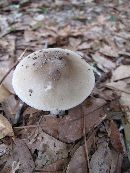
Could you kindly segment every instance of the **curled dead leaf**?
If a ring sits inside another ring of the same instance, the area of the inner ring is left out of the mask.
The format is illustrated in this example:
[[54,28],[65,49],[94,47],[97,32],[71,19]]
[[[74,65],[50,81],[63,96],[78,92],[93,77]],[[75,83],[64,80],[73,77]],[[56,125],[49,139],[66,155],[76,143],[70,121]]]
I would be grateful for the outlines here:
[[100,49],[100,52],[105,55],[107,56],[114,57],[118,57],[118,50],[114,48],[108,46],[104,46],[104,47]]
[[1,114],[0,115],[0,139],[4,138],[6,136],[14,136],[13,130],[11,125],[9,121]]
[[113,75],[112,80],[114,81],[119,80],[130,77],[130,65],[122,65],[118,67],[117,67],[115,71],[113,71]]
[[102,143],[101,143],[96,151],[92,156],[91,160],[90,161],[90,172],[93,173],[97,172],[100,173],[110,172],[112,161],[112,154],[107,142],[105,141]]
[[130,94],[130,88],[126,82],[124,81],[119,81],[115,82],[107,83],[105,86],[108,88],[113,89],[119,91],[117,90]]
[[120,133],[116,125],[112,119],[110,122],[110,132],[111,130],[110,136],[111,142],[115,150],[120,153],[123,153],[123,146],[122,146]]
[[8,98],[11,94],[9,90],[3,85],[0,85],[0,102],[2,102]]
[[94,53],[96,54],[92,55],[93,60],[97,63],[98,68],[99,68],[105,72],[107,72],[115,68],[115,63],[110,60],[107,58],[106,58],[100,54],[98,53]]

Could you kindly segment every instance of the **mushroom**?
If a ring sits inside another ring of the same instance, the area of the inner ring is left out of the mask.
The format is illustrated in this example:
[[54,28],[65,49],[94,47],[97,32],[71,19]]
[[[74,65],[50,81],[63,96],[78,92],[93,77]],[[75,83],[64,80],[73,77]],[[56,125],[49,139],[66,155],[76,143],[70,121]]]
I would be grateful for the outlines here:
[[92,68],[81,56],[74,52],[66,49],[56,48],[50,48],[46,49],[40,50],[31,54],[26,57],[19,63],[14,71],[13,76],[12,84],[14,89],[16,93],[22,101],[31,106],[39,110],[49,111],[53,114],[58,114],[59,111],[64,111],[74,107],[78,105],[84,101],[91,93],[95,83],[95,79],[94,74]]

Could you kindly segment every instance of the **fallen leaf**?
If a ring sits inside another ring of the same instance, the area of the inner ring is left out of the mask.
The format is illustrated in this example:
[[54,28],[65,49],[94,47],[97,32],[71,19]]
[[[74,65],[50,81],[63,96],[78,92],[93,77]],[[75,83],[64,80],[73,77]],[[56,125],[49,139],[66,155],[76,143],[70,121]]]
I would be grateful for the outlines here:
[[128,84],[124,81],[119,81],[115,82],[107,83],[105,86],[108,88],[121,91],[126,93],[130,94],[130,88]]
[[129,160],[130,162],[130,123],[128,122],[126,123],[124,123],[124,129],[126,141],[127,148],[127,152]]
[[82,43],[78,46],[78,50],[90,49],[92,45],[92,43],[82,42],[84,43]]
[[7,33],[8,33],[8,28],[9,26],[8,21],[6,16],[2,15],[0,15],[0,31],[1,29],[0,37],[1,37]]
[[57,117],[48,116],[44,116],[41,121],[40,124],[43,130],[48,134],[64,142],[70,143],[75,141],[83,136],[83,127],[82,112],[82,108],[84,113],[86,122],[86,133],[88,132],[93,128],[102,122],[106,116],[106,115],[103,108],[106,103],[105,100],[98,98],[89,99],[90,99],[85,101],[85,102],[78,106],[69,110],[68,113],[69,114],[65,116],[61,119],[55,118]]
[[50,135],[58,139],[59,137],[59,130],[58,132],[59,124],[60,120],[55,117],[51,116],[47,116],[49,115],[45,116],[44,116],[41,121],[40,124],[42,127],[42,129]]
[[113,120],[111,120],[110,123],[110,128],[109,126],[110,130],[110,139],[114,149],[118,152],[121,153],[123,153],[123,146],[122,146],[120,133],[118,129],[116,124],[115,124]]
[[105,16],[101,14],[102,15],[97,16],[97,22],[101,24],[102,25],[106,23],[106,17]]
[[87,169],[87,164],[86,160],[85,151],[83,146],[80,146],[74,154],[67,168],[67,169],[66,173],[83,173],[83,172],[87,173],[88,172]]
[[108,59],[98,53],[94,53],[96,54],[92,55],[92,57],[97,64],[98,68],[102,69],[104,72],[107,72],[115,68],[116,64],[115,66],[115,63]]
[[100,49],[100,53],[101,53],[107,56],[112,57],[116,57],[114,58],[118,57],[119,51],[119,50],[113,48],[106,45],[105,47],[104,45],[104,47]]
[[24,33],[24,38],[26,42],[29,42],[33,40],[36,40],[36,37],[35,32],[34,32],[30,30],[25,30]]
[[99,145],[97,150],[96,151],[92,156],[91,160],[90,161],[90,172],[93,173],[103,173],[110,172],[112,162],[111,161],[111,151],[109,147],[108,148],[108,143],[105,141]]
[[6,136],[14,136],[13,130],[11,125],[9,121],[1,114],[0,115],[0,139],[4,138]]
[[116,34],[116,35],[122,38],[129,39],[130,37],[130,33],[128,31],[128,33],[124,31],[117,33]]
[[98,40],[94,40],[92,43],[91,48],[92,46],[92,49],[94,52],[99,51],[100,48],[102,43]]
[[31,115],[38,112],[38,110],[34,108],[30,107],[26,107],[28,108],[24,110],[26,111],[23,112],[23,116],[27,115]]
[[125,78],[130,77],[130,65],[121,65],[118,67],[113,71],[112,78],[113,81],[120,80]]
[[113,90],[107,89],[108,88],[100,89],[96,89],[96,86],[95,89],[94,93],[97,95],[99,95],[99,97],[100,97],[107,101],[108,100],[112,101],[114,98],[115,100],[115,98],[113,94]]
[[4,144],[0,144],[0,157],[4,155],[6,152],[7,149],[8,151],[8,146],[3,143]]
[[130,94],[127,94],[122,92],[121,94],[120,101],[121,107],[123,112],[125,112],[125,119],[123,119],[123,123],[125,135],[126,143],[127,147],[127,151],[129,160],[130,160]]
[[121,95],[120,100],[119,100],[122,107],[123,111],[125,111],[126,115],[125,114],[126,121],[130,123],[130,94],[124,93],[122,91]]
[[[56,173],[56,172],[59,173],[60,173],[61,170],[61,173],[62,173],[64,169],[67,162],[67,159],[61,159],[59,160],[58,160],[55,162],[49,165],[45,166],[44,165],[44,169],[43,167],[41,171],[46,172],[55,172]],[[34,169],[37,170],[38,170],[38,168]]]
[[123,93],[121,93],[120,102],[122,106],[130,108],[130,95],[126,93],[121,92]]
[[33,135],[33,130],[32,132],[31,130],[32,136],[31,134],[31,139],[29,136],[27,141],[26,139],[26,142],[28,146],[32,153],[34,153],[35,150],[37,150],[38,156],[35,161],[37,168],[41,168],[41,167],[49,165],[61,159],[66,159],[68,157],[69,147],[68,145],[62,142],[47,134],[43,132],[41,128],[39,130],[38,128]]
[[[87,166],[88,165],[86,157],[85,149],[85,145],[83,145],[79,147],[72,156],[72,157],[67,167],[66,173],[81,173],[85,172],[85,173],[89,172],[86,170],[88,169]],[[95,133],[92,133],[91,135],[86,142],[87,143],[87,147],[88,153],[89,154],[91,149],[92,149],[94,142],[96,142],[95,137]]]
[[83,115],[82,114],[84,113],[86,125],[86,133],[87,133],[93,128],[100,124],[102,122],[106,115],[105,114],[103,107],[106,103],[105,100],[98,98],[94,98],[90,99],[90,97],[88,101],[86,98],[86,101],[80,105],[74,108],[70,109],[68,115],[63,118],[59,123],[59,127],[58,129],[59,135],[59,139],[63,141],[68,143],[73,142],[83,136],[83,118],[82,120]]
[[21,109],[21,105],[19,100],[16,99],[14,95],[12,95],[6,99],[2,104],[2,108],[5,113],[6,116],[11,123],[14,124],[16,115],[19,110]]
[[[14,92],[12,85],[12,80],[13,72],[12,70],[8,76],[7,76],[3,82],[3,84],[11,93],[15,93]],[[1,62],[0,65],[0,81],[2,79],[12,66],[12,63],[7,63],[7,61],[5,67]]]
[[[112,152],[113,150],[112,155],[113,156],[112,159],[111,172],[109,173],[114,173],[112,172],[118,173],[122,173],[123,157],[123,155],[122,154],[114,153],[113,149]],[[116,168],[115,166],[116,164]],[[116,170],[116,171],[115,172],[115,170]]]
[[23,140],[17,139],[16,141],[15,139],[15,144],[13,145],[13,149],[12,153],[13,161],[16,161],[17,163],[19,162],[20,164],[19,169],[21,170],[25,173],[32,173],[35,167],[35,165],[33,159],[29,150],[26,144]]
[[77,39],[72,37],[69,38],[69,43],[71,47],[75,50],[77,50],[78,45],[81,43],[81,39]]
[[37,14],[39,15],[35,15],[33,18],[37,21],[43,21],[45,17],[43,14]]
[[2,102],[8,98],[11,94],[9,90],[7,88],[6,89],[4,85],[0,85],[0,102]]
[[10,56],[14,59],[16,47],[15,43],[16,45],[16,37],[11,35],[7,37],[8,39],[8,48],[7,48]]
[[6,49],[8,45],[8,43],[5,39],[1,38],[0,42],[0,46],[2,49]]
[[[90,27],[90,29],[82,34],[88,39],[97,40],[95,39],[100,40],[102,38],[103,28],[98,26],[92,26],[94,27]],[[85,28],[85,30],[86,30],[86,29]]]

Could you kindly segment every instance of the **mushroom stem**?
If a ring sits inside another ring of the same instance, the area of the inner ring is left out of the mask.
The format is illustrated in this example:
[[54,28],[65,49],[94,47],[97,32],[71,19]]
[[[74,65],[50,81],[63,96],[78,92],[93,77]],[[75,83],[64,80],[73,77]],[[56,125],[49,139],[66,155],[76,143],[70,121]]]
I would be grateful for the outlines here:
[[49,114],[53,115],[57,115],[61,116],[65,114],[65,111],[61,110],[53,110],[49,112],[51,113]]

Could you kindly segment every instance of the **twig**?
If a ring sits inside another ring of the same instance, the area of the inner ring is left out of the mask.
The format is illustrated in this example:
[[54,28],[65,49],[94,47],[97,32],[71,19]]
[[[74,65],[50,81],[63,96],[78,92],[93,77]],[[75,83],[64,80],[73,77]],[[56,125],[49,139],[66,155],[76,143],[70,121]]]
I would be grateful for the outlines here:
[[87,163],[88,171],[86,172],[90,172],[90,168],[89,157],[87,144],[86,131],[86,123],[83,109],[81,106],[81,111],[83,122],[83,131],[84,141],[85,145],[84,146],[86,159]]
[[9,74],[17,65],[22,58],[25,53],[27,49],[25,49],[24,52],[23,52],[15,63],[9,70],[3,77],[0,81],[0,86]]
[[[40,125],[29,125],[25,126],[14,127],[12,128],[17,129],[30,128],[35,128],[39,127],[39,126]],[[41,127],[42,127],[44,126],[40,126]]]
[[101,88],[105,87],[108,88],[112,90],[123,92],[127,94],[130,94],[130,92],[128,91],[123,90],[118,88],[116,88],[112,86],[106,86],[108,85],[104,86]]
[[58,170],[55,171],[51,170],[47,171],[42,169],[35,169],[35,172],[40,172],[44,173],[42,172],[48,173],[46,172],[51,173],[51,172],[54,173],[59,173],[57,172],[61,173],[62,169],[57,171]]

